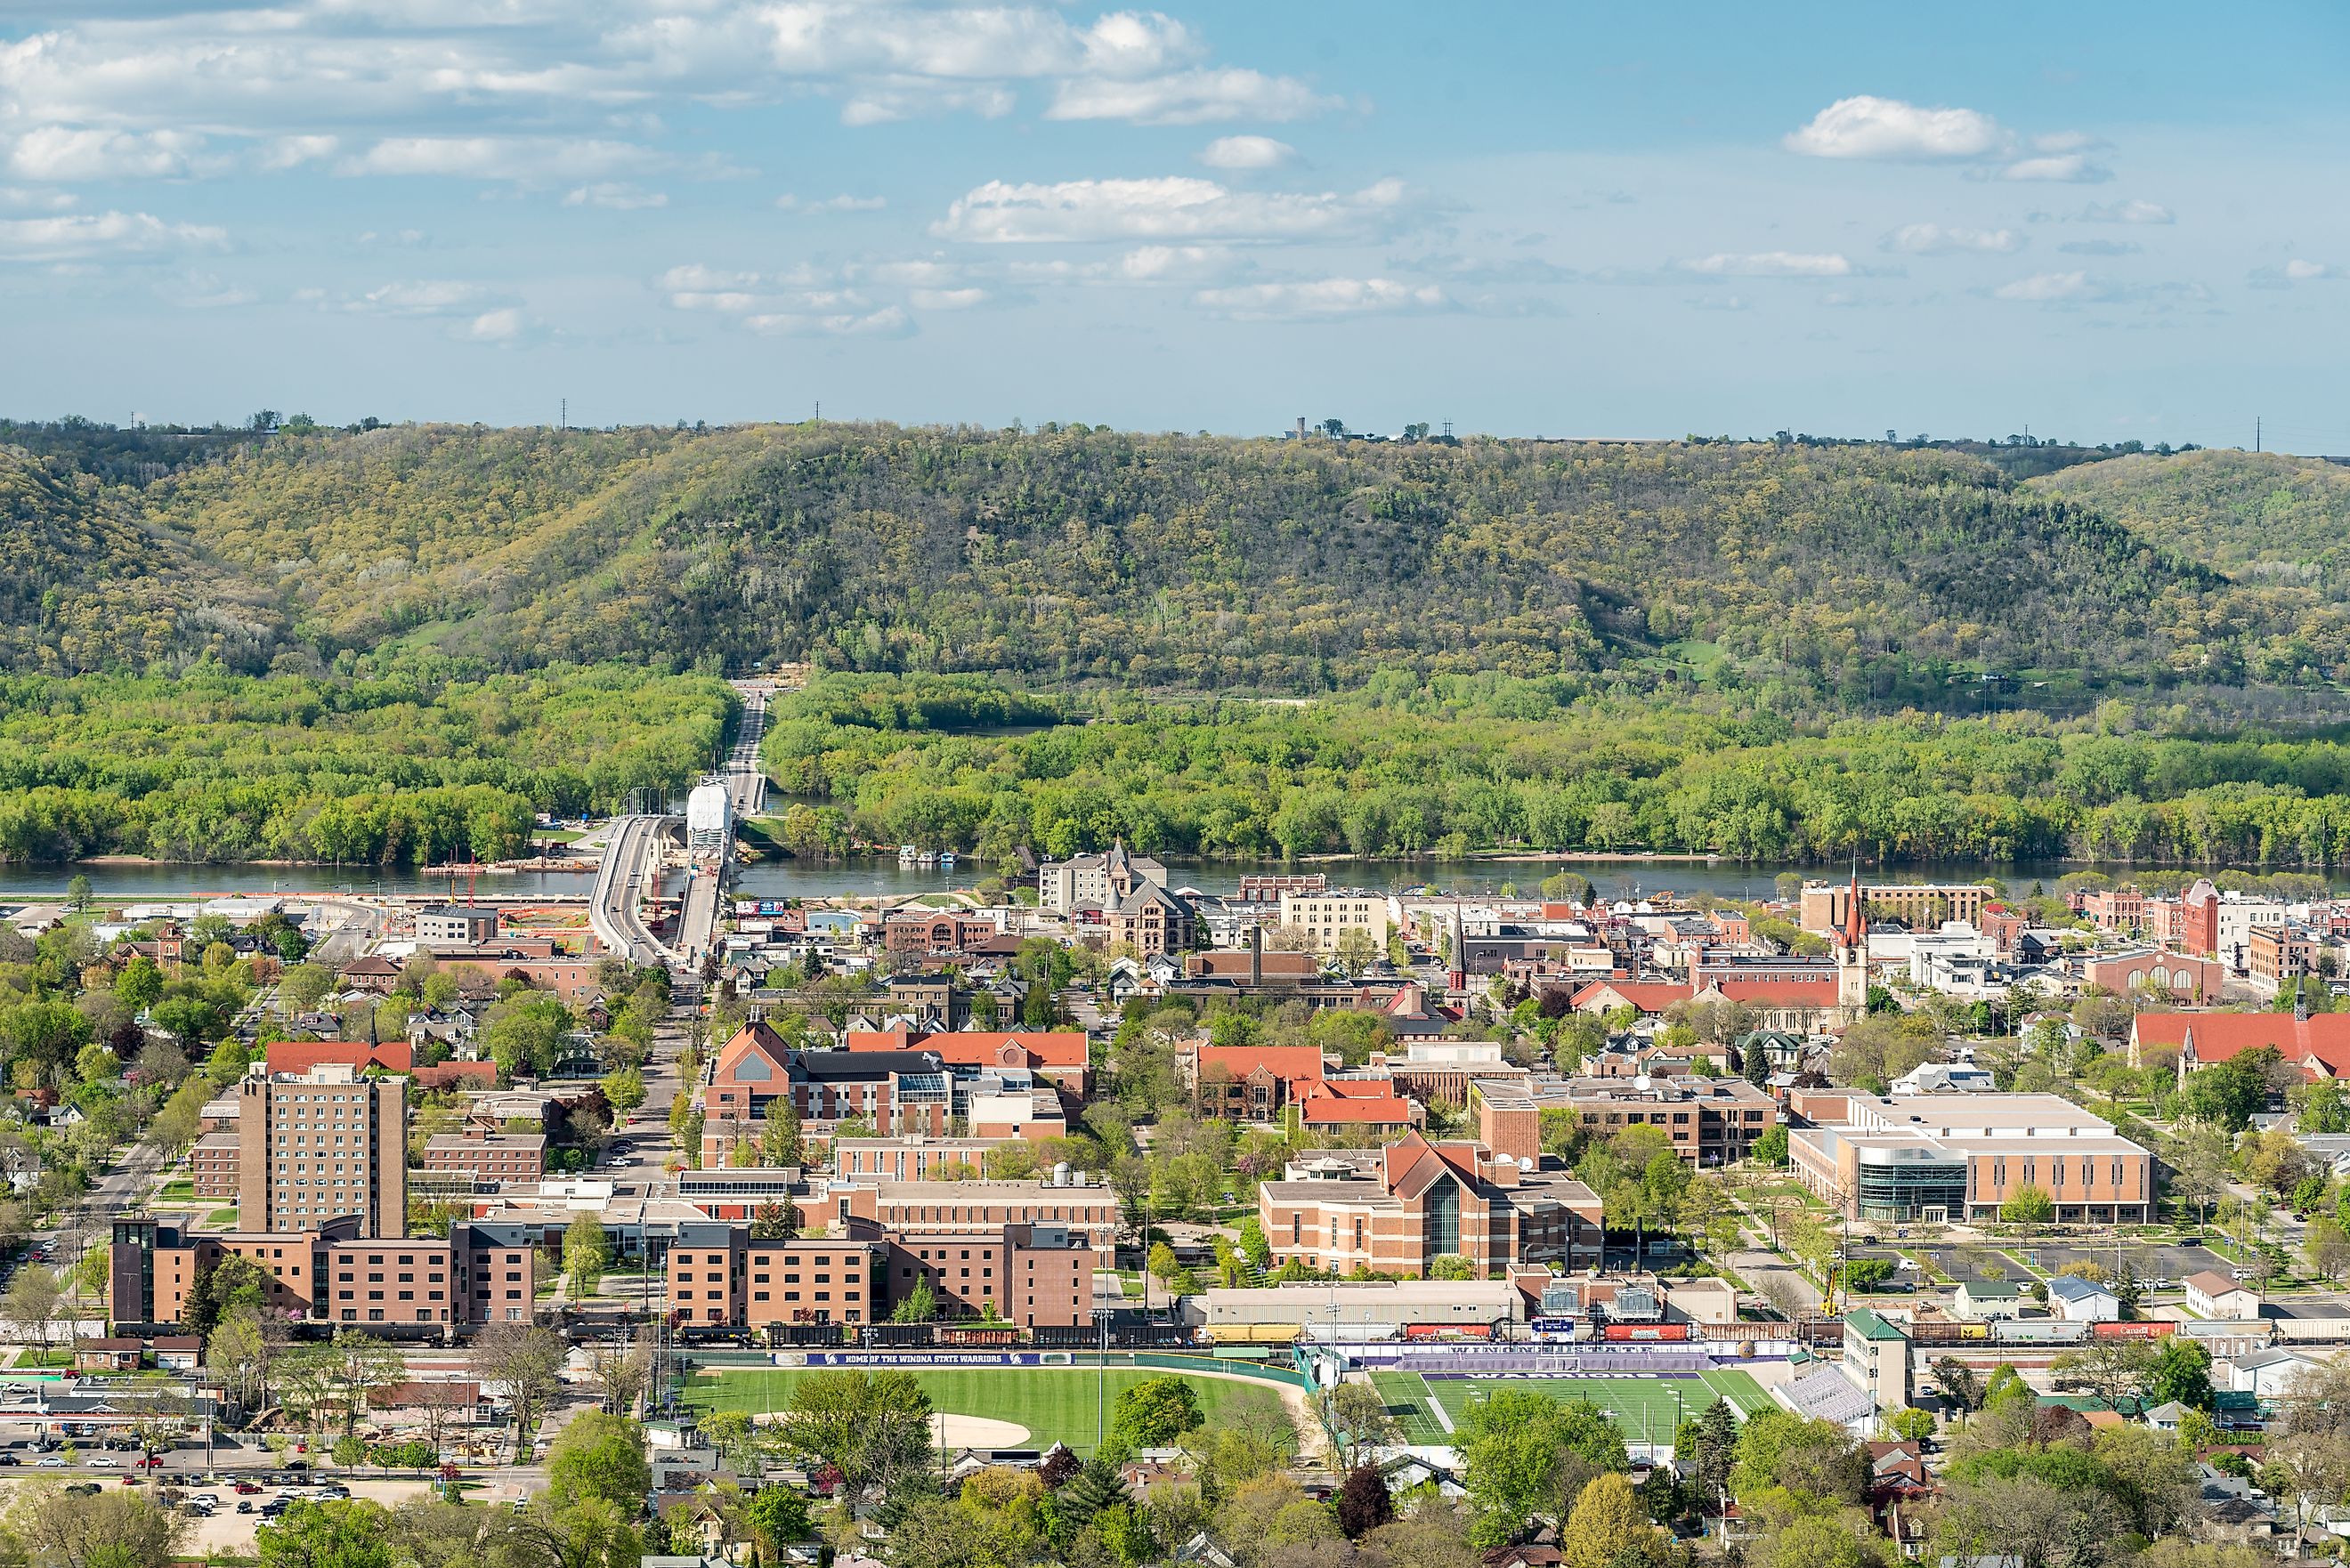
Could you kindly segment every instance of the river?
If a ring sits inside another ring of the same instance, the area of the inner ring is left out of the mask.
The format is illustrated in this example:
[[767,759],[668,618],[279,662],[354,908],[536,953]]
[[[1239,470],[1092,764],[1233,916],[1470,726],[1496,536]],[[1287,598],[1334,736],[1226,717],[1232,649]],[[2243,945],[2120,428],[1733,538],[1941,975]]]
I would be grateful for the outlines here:
[[[1174,858],[1168,861],[1172,884],[1229,894],[1246,872],[1321,871],[1334,887],[1358,887],[1394,891],[1426,886],[1465,893],[1495,892],[1505,880],[1531,896],[1544,877],[1562,869],[1582,874],[1611,898],[1663,889],[1742,898],[1768,898],[1780,871],[1839,880],[1844,872],[1830,867],[1648,860],[1571,863],[1485,860],[1336,860],[1297,865]],[[183,899],[227,894],[350,892],[408,895],[448,893],[453,879],[404,869],[380,873],[371,867],[109,863],[0,867],[0,899],[41,900],[61,898],[72,875],[88,876],[95,897],[104,901]],[[751,898],[901,897],[973,885],[988,870],[968,860],[952,871],[901,866],[889,857],[827,864],[779,859],[743,867],[737,892]],[[2063,861],[1896,867],[1862,873],[1871,882],[1973,881],[1991,875],[2019,893],[2083,867]],[[477,891],[500,898],[588,894],[593,877],[576,872],[482,876]],[[2336,889],[2350,888],[2350,875],[2332,878]],[[2106,867],[2111,875],[2127,876],[2127,867]]]

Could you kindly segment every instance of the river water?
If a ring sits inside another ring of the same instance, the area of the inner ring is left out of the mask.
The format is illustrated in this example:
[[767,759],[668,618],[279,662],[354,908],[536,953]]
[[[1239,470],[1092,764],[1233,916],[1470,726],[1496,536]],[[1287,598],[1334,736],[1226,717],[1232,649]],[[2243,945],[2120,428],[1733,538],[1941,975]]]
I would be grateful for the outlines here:
[[[1770,897],[1780,871],[1839,880],[1844,871],[1834,867],[1669,861],[1557,862],[1341,860],[1299,865],[1170,858],[1170,881],[1211,893],[1230,893],[1246,872],[1321,871],[1332,885],[1396,891],[1425,886],[1468,894],[1494,892],[1507,881],[1530,897],[1544,877],[1562,869],[1582,874],[1611,898],[1665,890],[1744,898]],[[88,864],[0,867],[0,899],[60,898],[75,873],[88,877],[96,897],[106,901],[184,899],[227,894],[347,892],[415,895],[450,892],[453,879],[404,869],[381,873],[373,867],[276,867],[252,865]],[[738,893],[751,898],[899,897],[973,885],[988,869],[967,860],[952,871],[902,866],[887,857],[828,864],[782,859],[745,866],[739,876]],[[2044,861],[1914,867],[1862,872],[1875,882],[1972,881],[1992,875],[2019,894],[2082,867],[2071,863]],[[588,894],[593,877],[577,872],[482,876],[477,891],[503,898]],[[2336,877],[2336,889],[2350,888],[2350,877]]]

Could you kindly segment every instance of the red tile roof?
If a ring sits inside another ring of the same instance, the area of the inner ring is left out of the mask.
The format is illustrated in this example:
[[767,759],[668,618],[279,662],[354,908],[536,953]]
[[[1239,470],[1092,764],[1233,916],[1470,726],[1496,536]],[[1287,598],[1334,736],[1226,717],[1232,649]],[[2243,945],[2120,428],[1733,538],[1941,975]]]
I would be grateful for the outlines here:
[[849,1051],[884,1051],[920,1050],[936,1053],[946,1065],[995,1066],[1006,1044],[1018,1046],[1026,1058],[1024,1064],[1037,1070],[1081,1070],[1088,1064],[1087,1038],[1082,1031],[1007,1032],[958,1031],[917,1034],[905,1031],[848,1031],[842,1037]]
[[1218,1068],[1233,1080],[1245,1079],[1260,1066],[1289,1085],[1292,1097],[1295,1097],[1300,1085],[1317,1085],[1323,1081],[1323,1056],[1318,1048],[1305,1046],[1209,1046],[1199,1048],[1197,1068],[1202,1078]]
[[1839,1001],[1838,982],[1831,978],[1816,981],[1728,980],[1712,981],[1711,989],[1718,989],[1726,1000],[1743,1003],[1795,1007],[1834,1007]]
[[1577,990],[1570,999],[1570,1006],[1579,1011],[1592,1001],[1608,995],[1648,1014],[1659,1014],[1676,1003],[1690,1000],[1692,992],[1687,984],[1669,981],[1638,981],[1600,980],[1591,981]]
[[1306,1125],[1352,1124],[1409,1126],[1410,1122],[1410,1102],[1389,1095],[1382,1097],[1330,1096],[1326,1094],[1305,1099],[1301,1104],[1301,1120]]
[[2308,1077],[2350,1075],[2350,1014],[2321,1013],[2302,1021],[2286,1012],[2141,1012],[2133,1020],[2136,1044],[2183,1047],[2191,1037],[2196,1062],[2207,1065],[2224,1062],[2247,1050],[2268,1046],[2277,1049],[2285,1061],[2300,1066]]
[[344,1065],[358,1070],[372,1064],[395,1073],[408,1074],[413,1067],[413,1049],[406,1040],[374,1044],[358,1041],[272,1042],[265,1050],[266,1070],[271,1074],[304,1074],[319,1065]]
[[438,1089],[470,1084],[484,1087],[495,1087],[496,1067],[494,1061],[453,1061],[414,1068],[412,1075],[421,1087]]

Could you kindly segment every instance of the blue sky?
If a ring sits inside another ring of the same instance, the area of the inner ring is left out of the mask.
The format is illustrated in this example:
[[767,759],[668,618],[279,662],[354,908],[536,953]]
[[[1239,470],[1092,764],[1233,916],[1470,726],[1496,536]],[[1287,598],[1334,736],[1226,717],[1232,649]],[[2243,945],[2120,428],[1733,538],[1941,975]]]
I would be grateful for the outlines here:
[[1503,434],[1906,433],[2249,443],[2255,414],[2287,450],[2350,452],[2336,363],[2350,323],[2350,11],[2287,0],[2241,28],[2189,5],[1173,5],[1162,9],[840,0],[0,0],[0,412],[205,421],[268,407],[321,417],[551,421],[567,396],[574,423],[848,417],[1269,431],[1301,415],[1386,431],[1419,419]]

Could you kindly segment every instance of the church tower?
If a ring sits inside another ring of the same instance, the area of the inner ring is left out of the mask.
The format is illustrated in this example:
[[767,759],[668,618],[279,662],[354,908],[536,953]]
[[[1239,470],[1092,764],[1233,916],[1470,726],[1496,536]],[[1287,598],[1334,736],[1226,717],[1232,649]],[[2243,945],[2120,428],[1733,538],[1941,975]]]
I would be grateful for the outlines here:
[[1866,1013],[1869,983],[1867,962],[1867,925],[1856,859],[1848,888],[1843,919],[1835,944],[1839,1010],[1847,1022]]

